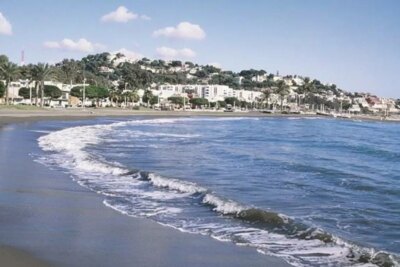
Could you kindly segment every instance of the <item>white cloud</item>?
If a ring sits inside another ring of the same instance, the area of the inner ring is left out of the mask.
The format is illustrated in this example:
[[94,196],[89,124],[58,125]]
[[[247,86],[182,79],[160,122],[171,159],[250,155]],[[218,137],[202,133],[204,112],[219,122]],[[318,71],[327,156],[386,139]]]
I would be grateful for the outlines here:
[[148,20],[152,19],[149,16],[136,14],[130,11],[125,7],[123,6],[119,6],[116,10],[109,13],[103,16],[102,15],[101,21],[106,22],[110,22],[127,23],[128,21],[138,19]]
[[175,49],[167,47],[160,47],[156,49],[157,55],[165,59],[169,59],[188,58],[192,58],[196,56],[196,53],[192,50],[188,48],[179,49]]
[[42,44],[47,48],[56,49],[62,49],[71,51],[86,52],[93,52],[96,50],[100,50],[105,49],[105,46],[101,44],[97,43],[92,43],[84,38],[82,38],[76,41],[71,40],[71,39],[66,38],[61,41],[47,41]]
[[198,25],[196,24],[192,24],[189,22],[181,22],[175,27],[168,27],[154,31],[153,34],[154,37],[163,36],[171,38],[186,39],[193,39],[200,40],[205,38],[206,34],[202,28]]
[[0,13],[0,34],[9,35],[13,34],[12,33],[12,27],[9,21],[5,18],[1,12]]
[[128,58],[132,60],[138,60],[143,58],[144,56],[142,54],[129,50],[125,48],[123,48],[119,49],[120,50],[113,52],[116,53],[120,53],[124,55]]

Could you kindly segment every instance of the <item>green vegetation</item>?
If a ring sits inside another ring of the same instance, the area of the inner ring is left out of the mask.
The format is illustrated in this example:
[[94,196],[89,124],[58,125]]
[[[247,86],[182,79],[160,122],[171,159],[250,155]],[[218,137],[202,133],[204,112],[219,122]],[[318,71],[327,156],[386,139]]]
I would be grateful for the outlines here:
[[159,99],[159,97],[157,96],[152,96],[149,101],[150,106],[151,105],[154,105],[158,103]]
[[23,97],[25,99],[30,99],[30,97],[31,95],[33,99],[34,98],[36,97],[36,92],[30,88],[29,88],[24,87],[19,90],[19,96]]
[[[9,84],[17,78],[19,73],[19,70],[17,65],[8,61],[7,57],[2,57],[1,61],[3,62],[0,66],[0,77],[1,77],[6,80],[5,89],[6,87],[5,93],[6,105],[10,104],[9,103],[9,99],[8,92],[7,88],[9,88]],[[6,60],[7,58],[7,62]]]
[[227,104],[234,106],[240,106],[240,100],[235,97],[227,97],[224,102]]
[[172,104],[177,105],[180,107],[181,107],[188,103],[188,99],[183,97],[177,96],[171,96],[173,97],[169,97],[168,99]]
[[5,87],[4,83],[0,81],[0,98],[4,96],[5,91]]
[[[146,90],[144,93],[143,98],[142,96],[142,100],[145,104],[146,103],[150,104],[150,101],[153,97],[153,95],[151,91],[150,90]],[[158,102],[158,99],[157,100]]]
[[207,99],[203,98],[194,98],[190,100],[190,102],[193,106],[200,107],[205,106],[209,104],[209,101]]
[[56,99],[62,96],[62,92],[58,87],[51,85],[45,85],[44,88],[44,96],[48,97],[52,99]]
[[280,105],[281,113],[283,110],[283,102],[287,94],[288,96],[289,92],[289,86],[282,80],[278,82],[277,87],[275,90],[275,92],[280,98]]
[[224,101],[217,101],[217,103],[216,103],[219,108],[225,108],[226,106],[226,102]]
[[[39,86],[41,102],[41,107],[45,106],[44,105],[44,90],[45,88],[44,81],[50,79],[55,76],[55,69],[53,68],[48,64],[47,64],[40,63],[34,66],[33,66],[31,70],[32,80],[35,81],[36,87]],[[37,102],[37,97],[36,100]]]
[[[134,99],[133,96],[126,94],[120,94],[120,93],[111,96],[109,90],[106,88],[98,86],[92,85],[90,85],[85,87],[85,98],[88,99],[95,101],[97,107],[99,104],[100,100],[110,97],[113,102],[122,103],[124,100],[127,101],[129,97],[129,101]],[[71,89],[70,94],[72,96],[80,98],[83,98],[83,87],[81,86],[76,86]],[[139,101],[138,100],[138,96],[135,102]]]

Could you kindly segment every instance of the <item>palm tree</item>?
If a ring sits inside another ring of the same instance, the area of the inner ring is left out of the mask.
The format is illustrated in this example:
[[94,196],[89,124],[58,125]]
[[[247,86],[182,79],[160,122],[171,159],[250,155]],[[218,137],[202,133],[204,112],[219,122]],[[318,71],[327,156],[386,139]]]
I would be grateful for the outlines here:
[[0,77],[1,77],[6,80],[6,88],[5,93],[6,105],[10,104],[9,103],[9,86],[11,82],[12,81],[17,77],[19,73],[19,69],[17,65],[11,62],[5,62],[1,65],[0,66]]
[[60,69],[65,79],[65,82],[70,84],[71,85],[77,74],[79,66],[78,65],[76,62],[77,61],[65,59],[62,62],[61,68]]
[[125,101],[125,105],[126,107],[128,103],[131,103],[139,101],[139,97],[136,91],[126,91],[121,95],[124,97]]
[[32,87],[30,86],[32,82],[35,82],[36,95],[37,93],[37,82],[34,81],[33,73],[34,69],[34,65],[30,64],[26,66],[22,66],[20,69],[20,73],[22,77],[29,81],[28,84],[29,89],[29,93],[30,105],[32,105]]
[[290,87],[282,80],[280,80],[277,85],[277,88],[275,89],[275,93],[279,95],[281,103],[280,106],[281,112],[282,114],[283,108],[283,103],[285,96],[289,94],[289,91]]
[[262,93],[263,93],[261,97],[261,99],[262,103],[266,102],[266,106],[268,109],[269,103],[269,99],[272,93],[272,92],[271,88],[267,88],[263,90]]
[[117,90],[113,89],[115,90],[110,90],[109,98],[111,102],[112,107],[115,101],[116,102],[118,107],[118,102],[120,101],[121,97],[121,92],[118,90]]
[[144,93],[143,97],[142,98],[143,102],[146,102],[147,103],[147,107],[150,107],[150,101],[153,97],[153,94],[151,90],[146,90]]
[[55,73],[55,69],[54,69],[48,64],[46,64],[40,63],[35,66],[34,65],[33,74],[33,79],[36,81],[39,86],[40,90],[41,102],[41,107],[43,107],[44,103],[44,81],[47,79],[52,78]]
[[315,87],[313,83],[310,80],[310,78],[306,77],[304,80],[303,86],[302,84],[298,89],[298,93],[304,94],[306,99],[309,95],[315,91]]

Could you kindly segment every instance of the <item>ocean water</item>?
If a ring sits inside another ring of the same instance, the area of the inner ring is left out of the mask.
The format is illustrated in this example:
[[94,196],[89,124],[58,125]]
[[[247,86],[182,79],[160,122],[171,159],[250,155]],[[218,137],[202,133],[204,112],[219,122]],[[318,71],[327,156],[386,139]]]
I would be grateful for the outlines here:
[[283,118],[137,118],[129,121],[101,119],[84,126],[72,126],[62,129],[50,129],[49,133],[44,133],[37,142],[44,152],[35,159],[49,166],[70,173],[71,177],[80,184],[104,196],[104,204],[128,216],[143,217],[185,232],[207,235],[216,239],[254,248],[260,253],[277,256],[296,266],[399,266],[400,244],[400,124],[312,118]]

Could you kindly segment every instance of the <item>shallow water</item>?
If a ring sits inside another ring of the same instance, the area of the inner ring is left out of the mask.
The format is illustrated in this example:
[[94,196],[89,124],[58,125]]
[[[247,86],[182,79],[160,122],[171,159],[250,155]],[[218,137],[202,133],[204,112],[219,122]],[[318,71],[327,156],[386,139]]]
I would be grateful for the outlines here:
[[381,266],[396,266],[400,248],[400,124],[372,122],[359,122],[313,118],[213,118],[139,119],[130,121],[97,120],[94,125],[71,127],[42,136],[38,142],[45,152],[36,159],[46,164],[68,171],[78,183],[104,195],[104,204],[128,215],[152,219],[162,224],[188,232],[209,235],[217,239],[253,247],[261,253],[276,255],[295,265],[302,266],[375,264]]

